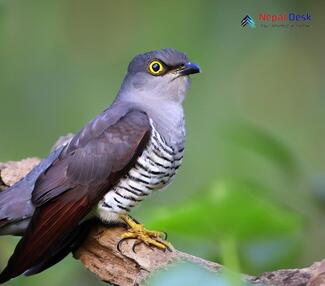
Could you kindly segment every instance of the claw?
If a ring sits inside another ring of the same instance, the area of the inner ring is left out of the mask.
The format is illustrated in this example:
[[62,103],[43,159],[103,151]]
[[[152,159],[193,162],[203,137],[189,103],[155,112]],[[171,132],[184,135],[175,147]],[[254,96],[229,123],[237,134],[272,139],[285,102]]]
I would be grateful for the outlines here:
[[130,238],[124,238],[120,239],[120,240],[117,245],[117,250],[122,254],[121,248],[120,248],[123,242],[129,239]]
[[136,250],[135,252],[136,246],[137,246],[141,244],[143,242],[141,241],[137,241],[139,242],[135,242],[133,245],[132,250],[136,255]]
[[118,249],[121,253],[120,249],[121,243],[128,239],[134,239],[139,240],[133,244],[132,249],[133,252],[136,253],[136,248],[139,244],[144,243],[148,247],[152,249],[152,246],[162,250],[165,252],[166,250],[172,251],[173,248],[171,244],[164,240],[167,238],[167,234],[165,232],[151,231],[145,229],[143,225],[138,223],[127,215],[120,215],[121,219],[129,226],[129,230],[123,234],[122,233],[122,238],[119,242],[117,246]]
[[162,232],[162,234],[164,234],[163,240],[167,240],[168,236],[169,235],[165,232]]

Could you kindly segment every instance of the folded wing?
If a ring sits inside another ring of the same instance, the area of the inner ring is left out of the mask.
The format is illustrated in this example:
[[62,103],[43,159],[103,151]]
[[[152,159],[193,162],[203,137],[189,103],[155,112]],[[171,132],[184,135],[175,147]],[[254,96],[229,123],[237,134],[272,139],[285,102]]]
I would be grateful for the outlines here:
[[66,241],[70,240],[78,226],[85,217],[94,207],[104,195],[133,165],[147,144],[151,130],[148,118],[145,114],[139,111],[130,111],[112,124],[108,124],[103,129],[105,117],[98,117],[83,129],[62,152],[58,158],[37,180],[32,196],[32,201],[36,209],[28,228],[25,234],[18,244],[6,267],[0,275],[0,284],[41,265],[51,265],[46,261],[63,252],[62,247],[66,247]]

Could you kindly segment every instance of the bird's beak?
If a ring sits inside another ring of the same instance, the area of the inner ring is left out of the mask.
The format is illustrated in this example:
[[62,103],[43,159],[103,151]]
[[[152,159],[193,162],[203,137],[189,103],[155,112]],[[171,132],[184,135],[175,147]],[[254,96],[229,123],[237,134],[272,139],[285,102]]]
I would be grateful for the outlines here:
[[197,73],[200,73],[200,67],[196,64],[188,62],[177,70],[177,72],[180,76],[184,76]]

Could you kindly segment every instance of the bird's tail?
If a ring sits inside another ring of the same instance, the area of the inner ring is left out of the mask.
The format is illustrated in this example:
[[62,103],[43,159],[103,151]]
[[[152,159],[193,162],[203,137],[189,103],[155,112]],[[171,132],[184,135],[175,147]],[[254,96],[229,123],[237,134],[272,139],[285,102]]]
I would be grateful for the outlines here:
[[[91,226],[99,222],[97,218],[94,218],[84,222],[79,225],[72,231],[65,236],[56,250],[48,255],[44,257],[35,265],[23,273],[26,276],[30,276],[41,272],[45,270],[54,265],[66,257],[70,252],[74,252],[81,244],[84,241],[88,234]],[[0,274],[0,284],[2,284],[19,275],[20,274],[15,273],[15,269],[10,268],[10,259],[7,266]]]

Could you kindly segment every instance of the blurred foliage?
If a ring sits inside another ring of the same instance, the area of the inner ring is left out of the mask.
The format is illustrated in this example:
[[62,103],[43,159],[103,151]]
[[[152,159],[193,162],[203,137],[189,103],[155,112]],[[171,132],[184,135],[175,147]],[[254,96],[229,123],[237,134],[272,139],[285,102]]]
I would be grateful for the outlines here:
[[[199,195],[184,203],[181,208],[163,208],[152,213],[152,218],[146,225],[153,229],[168,229],[169,235],[193,237],[199,240],[203,237],[211,241],[210,255],[222,257],[222,263],[238,270],[238,259],[247,260],[244,269],[248,270],[274,267],[274,261],[279,262],[287,257],[295,257],[298,247],[301,243],[302,231],[302,219],[293,212],[286,210],[280,205],[276,205],[263,195],[264,190],[260,187],[245,182],[225,181],[220,181],[213,184],[205,190],[201,190]],[[241,251],[239,259],[237,256],[237,249]],[[265,249],[260,250],[263,242]],[[250,245],[254,241],[257,245]],[[268,252],[266,257],[263,251]],[[277,253],[278,249],[282,251]]]
[[225,133],[226,137],[230,142],[257,154],[276,164],[280,168],[281,172],[286,173],[290,173],[287,175],[298,175],[299,167],[294,155],[288,146],[286,146],[273,135],[268,133],[264,130],[248,125],[241,124],[225,129]]
[[[325,3],[321,1],[264,1],[250,0],[245,2],[197,0],[158,1],[58,0],[0,0],[0,161],[16,160],[29,156],[45,156],[53,143],[60,135],[76,131],[112,102],[125,73],[128,62],[136,53],[164,47],[173,47],[186,52],[192,61],[201,65],[203,73],[193,77],[193,83],[185,104],[187,124],[187,143],[184,162],[175,181],[166,192],[158,192],[134,210],[133,215],[147,225],[168,232],[170,241],[179,249],[212,260],[224,263],[232,269],[250,274],[282,267],[302,267],[325,257],[324,242],[325,147],[324,114],[325,99],[324,62],[325,39],[323,35],[325,21],[323,15]],[[53,268],[35,277],[20,277],[7,285],[49,285],[102,285],[70,257]],[[311,27],[287,29],[243,29],[239,22],[247,13],[254,17],[264,11],[268,13],[280,13],[293,11],[312,14]],[[153,278],[152,285],[170,285],[188,277],[205,285],[217,278],[222,286],[229,282],[218,276],[214,277],[195,266],[183,265]],[[0,238],[0,266],[4,265],[18,239]]]
[[253,238],[276,236],[291,233],[301,229],[298,217],[294,214],[288,212],[271,202],[262,198],[262,195],[257,195],[261,188],[241,182],[229,181],[221,181],[211,185],[207,191],[201,190],[198,195],[189,201],[185,202],[182,208],[163,208],[158,214],[153,213],[153,222],[146,223],[152,228],[162,227],[164,229],[184,235],[201,236],[205,236],[214,240],[223,238],[228,236],[243,239],[255,239]]

